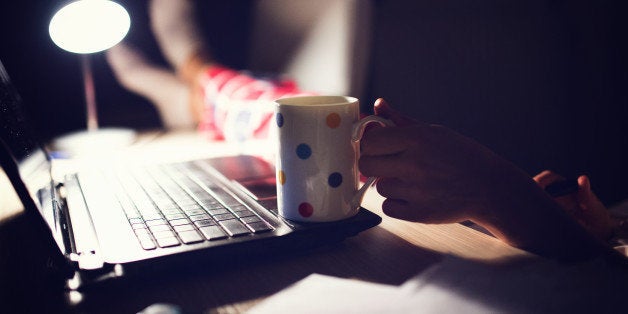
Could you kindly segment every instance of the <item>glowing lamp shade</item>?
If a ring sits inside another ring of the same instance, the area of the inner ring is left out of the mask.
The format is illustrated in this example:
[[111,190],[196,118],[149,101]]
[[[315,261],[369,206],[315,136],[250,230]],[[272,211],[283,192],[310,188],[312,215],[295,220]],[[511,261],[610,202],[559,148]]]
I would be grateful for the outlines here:
[[51,38],[56,45],[65,50],[70,52],[84,54],[93,53],[105,50],[119,43],[126,35],[130,27],[130,17],[127,11],[119,4],[115,2],[106,0],[81,0],[72,2],[60,9],[53,17],[49,25],[49,33]]

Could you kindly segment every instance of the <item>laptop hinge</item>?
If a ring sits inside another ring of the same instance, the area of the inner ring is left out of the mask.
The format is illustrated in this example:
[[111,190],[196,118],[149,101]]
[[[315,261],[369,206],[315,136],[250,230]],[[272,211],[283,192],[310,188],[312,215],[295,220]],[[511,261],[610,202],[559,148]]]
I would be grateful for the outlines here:
[[63,250],[64,255],[69,256],[74,252],[74,247],[75,247],[73,239],[65,201],[63,197],[59,192],[63,185],[60,183],[54,183],[54,188],[52,189],[54,194],[51,201],[53,208],[54,223],[63,242]]
[[65,177],[64,188],[67,213],[70,221],[70,233],[74,244],[70,259],[78,263],[80,269],[98,269],[103,267],[104,261],[101,254],[98,239],[95,231],[93,222],[81,190],[77,177],[74,175],[69,175]]

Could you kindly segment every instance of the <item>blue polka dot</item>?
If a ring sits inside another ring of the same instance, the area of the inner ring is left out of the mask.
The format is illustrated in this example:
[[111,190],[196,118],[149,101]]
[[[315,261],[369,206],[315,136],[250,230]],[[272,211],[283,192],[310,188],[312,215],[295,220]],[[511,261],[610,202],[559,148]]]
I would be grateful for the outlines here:
[[296,153],[297,155],[300,159],[307,159],[311,156],[312,152],[311,148],[306,144],[304,143],[297,145]]
[[284,118],[282,114],[281,113],[277,113],[276,118],[276,122],[278,126],[278,127],[282,127],[284,123]]
[[328,183],[331,187],[335,188],[341,185],[343,180],[341,173],[335,172],[331,174],[330,174],[328,178]]

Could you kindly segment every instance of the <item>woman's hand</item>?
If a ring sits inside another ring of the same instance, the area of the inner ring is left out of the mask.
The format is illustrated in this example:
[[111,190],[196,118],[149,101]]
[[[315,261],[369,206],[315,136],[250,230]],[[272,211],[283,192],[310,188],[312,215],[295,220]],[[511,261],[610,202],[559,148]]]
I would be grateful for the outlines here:
[[[577,192],[566,195],[555,197],[554,199],[568,214],[582,225],[587,231],[600,240],[606,241],[611,237],[616,224],[611,218],[610,214],[604,205],[591,190],[591,185],[588,177],[584,175],[577,177],[578,187]],[[549,170],[545,170],[534,177],[534,180],[544,189],[550,184],[565,180],[563,177]]]
[[384,213],[392,217],[413,221],[428,223],[438,223],[457,222],[469,219],[481,222],[485,216],[492,216],[496,214],[487,212],[499,201],[500,192],[510,194],[517,191],[507,191],[512,181],[531,181],[529,177],[514,166],[478,143],[451,130],[441,126],[423,124],[408,118],[395,111],[382,99],[377,99],[375,106],[375,114],[394,121],[395,127],[374,128],[366,132],[362,140],[362,150],[359,166],[361,172],[366,176],[375,176],[380,178],[377,184],[377,191],[386,198],[383,207]]
[[[385,101],[379,99],[375,105],[375,113],[394,122],[397,126],[370,128],[364,135],[361,142],[362,152],[358,166],[363,175],[379,177],[376,190],[386,198],[382,206],[384,213],[395,218],[426,223],[450,223],[471,220],[483,226],[496,236],[511,245],[522,248],[543,256],[566,260],[580,260],[602,255],[611,256],[615,253],[592,236],[564,211],[528,174],[475,141],[444,127],[424,124],[405,117],[389,107]],[[588,187],[588,180],[582,179],[582,199],[589,206],[595,204],[596,199]],[[597,216],[597,209],[590,213]],[[590,226],[597,231],[599,226]]]

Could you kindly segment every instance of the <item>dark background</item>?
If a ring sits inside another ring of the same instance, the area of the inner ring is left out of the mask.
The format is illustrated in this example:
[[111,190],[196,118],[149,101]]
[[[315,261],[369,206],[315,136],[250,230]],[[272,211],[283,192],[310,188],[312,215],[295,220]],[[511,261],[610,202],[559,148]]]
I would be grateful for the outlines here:
[[627,1],[548,0],[510,1],[380,1],[375,20],[376,25],[372,83],[372,91],[385,97],[419,119],[451,127],[478,140],[521,167],[532,176],[546,168],[571,177],[584,173],[590,176],[594,190],[608,206],[628,197],[627,133],[628,101],[626,94],[628,85],[627,46],[628,36]]
[[[362,103],[370,104],[377,97],[385,97],[397,108],[423,121],[442,124],[475,138],[533,175],[544,169],[552,169],[571,178],[583,173],[590,176],[596,193],[609,206],[628,197],[627,133],[628,101],[626,90],[628,79],[627,50],[628,30],[626,1],[562,0],[504,1],[500,0],[402,1],[375,1],[369,84]],[[85,127],[83,94],[78,57],[55,46],[48,36],[48,22],[60,2],[24,0],[0,3],[0,57],[25,101],[28,112],[38,127],[38,131],[48,137]],[[237,69],[246,68],[249,7],[250,1],[201,1],[202,23],[218,60]],[[160,126],[159,118],[151,105],[141,98],[127,92],[116,83],[101,53],[92,55],[101,126],[128,126],[140,129]],[[119,1],[127,7],[132,18],[131,31],[125,40],[143,49],[154,62],[165,65],[147,28],[146,1]]]

